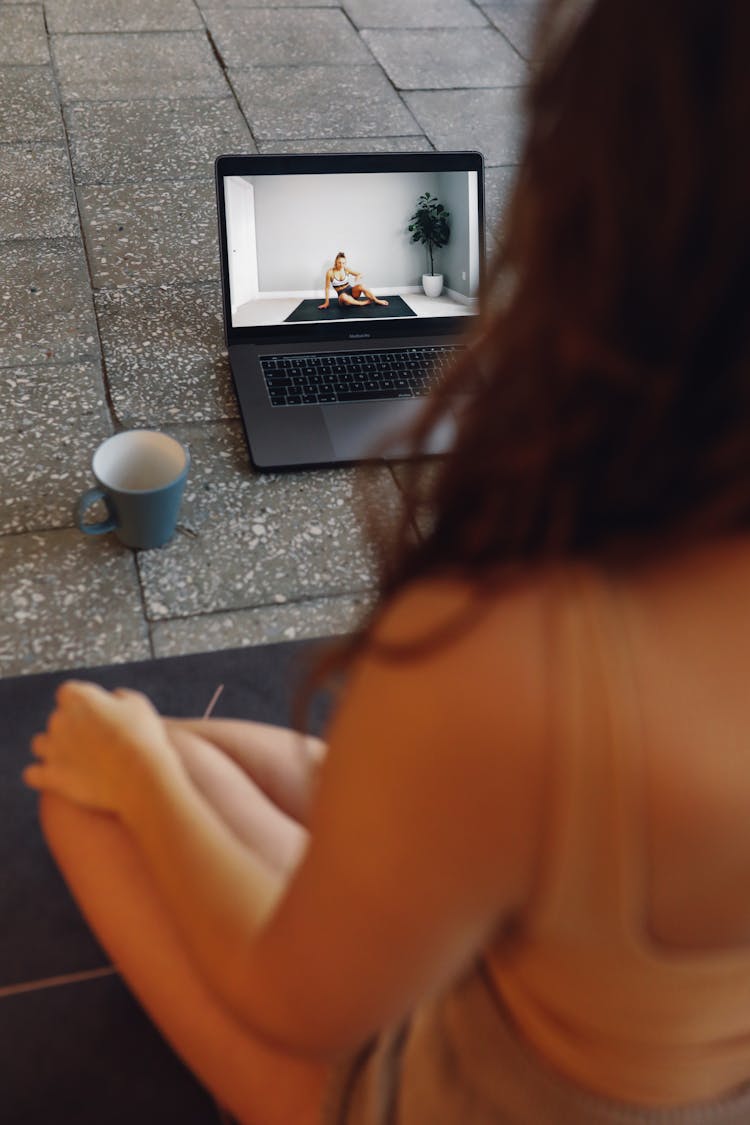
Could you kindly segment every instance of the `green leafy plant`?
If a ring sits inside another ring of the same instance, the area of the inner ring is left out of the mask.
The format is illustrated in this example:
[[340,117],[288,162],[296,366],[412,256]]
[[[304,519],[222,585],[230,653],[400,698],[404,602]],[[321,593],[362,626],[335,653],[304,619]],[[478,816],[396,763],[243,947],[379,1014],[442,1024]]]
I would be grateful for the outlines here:
[[435,196],[426,191],[417,201],[417,209],[410,219],[408,230],[412,234],[411,243],[420,242],[427,247],[430,263],[430,273],[434,275],[434,266],[433,251],[446,245],[450,237],[450,214],[443,206]]

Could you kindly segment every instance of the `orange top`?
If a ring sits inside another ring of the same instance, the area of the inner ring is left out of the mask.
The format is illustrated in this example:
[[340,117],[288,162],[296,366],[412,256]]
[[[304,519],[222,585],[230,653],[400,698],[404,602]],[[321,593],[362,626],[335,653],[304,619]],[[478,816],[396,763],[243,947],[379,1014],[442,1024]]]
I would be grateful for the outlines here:
[[552,702],[555,737],[545,855],[538,895],[517,944],[488,958],[492,976],[521,1033],[553,1067],[588,1089],[619,1099],[655,1105],[711,1099],[750,1079],[750,948],[690,952],[666,948],[649,936],[647,917],[648,858],[646,848],[644,785],[644,741],[634,662],[616,583],[589,568],[574,571],[572,595],[561,599],[557,644],[551,666],[557,670]]

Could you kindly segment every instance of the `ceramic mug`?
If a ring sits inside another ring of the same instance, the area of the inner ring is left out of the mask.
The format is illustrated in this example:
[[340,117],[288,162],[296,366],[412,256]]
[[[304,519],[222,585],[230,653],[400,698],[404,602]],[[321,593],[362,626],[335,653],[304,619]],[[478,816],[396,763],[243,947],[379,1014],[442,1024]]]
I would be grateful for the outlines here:
[[[74,518],[79,529],[87,535],[98,535],[113,531],[124,545],[138,549],[156,548],[165,544],[174,535],[180,503],[190,464],[189,452],[178,440],[158,431],[136,429],[115,434],[99,446],[92,459],[92,470],[98,486],[87,491],[78,499]],[[84,523],[85,512],[93,503],[103,499],[108,511],[108,518],[98,523]]]

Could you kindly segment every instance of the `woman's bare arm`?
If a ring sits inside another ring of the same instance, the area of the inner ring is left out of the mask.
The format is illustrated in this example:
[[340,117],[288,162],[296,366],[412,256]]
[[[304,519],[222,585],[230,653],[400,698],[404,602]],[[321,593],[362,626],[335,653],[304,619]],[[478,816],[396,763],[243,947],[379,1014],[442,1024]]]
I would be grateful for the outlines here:
[[[258,1035],[292,1050],[327,1057],[351,1048],[407,1011],[420,997],[454,977],[491,937],[496,926],[524,904],[538,831],[540,698],[525,671],[524,636],[510,616],[483,647],[470,637],[411,663],[363,659],[336,718],[314,801],[309,846],[288,880],[274,872],[225,825],[192,785],[170,743],[168,729],[143,699],[124,692],[120,699],[87,684],[62,691],[63,712],[35,748],[43,764],[26,772],[30,784],[118,814],[132,833],[192,958],[221,1001]],[[394,615],[433,626],[441,604],[427,598],[427,604],[397,606]],[[461,692],[456,691],[456,669],[461,669]]]

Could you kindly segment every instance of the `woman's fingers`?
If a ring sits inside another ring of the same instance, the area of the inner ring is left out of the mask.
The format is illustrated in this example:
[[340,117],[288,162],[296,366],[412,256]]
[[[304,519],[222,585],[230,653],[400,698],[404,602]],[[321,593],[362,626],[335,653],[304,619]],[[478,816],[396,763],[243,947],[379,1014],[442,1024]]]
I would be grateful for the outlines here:
[[91,682],[70,679],[60,684],[56,692],[56,698],[60,704],[74,703],[81,701],[93,702],[105,700],[111,694],[100,686]]
[[30,788],[39,790],[44,788],[44,767],[37,765],[29,765],[22,772],[22,780]]
[[40,759],[44,759],[46,755],[48,743],[47,738],[44,734],[37,734],[32,738],[30,746],[33,755]]
[[24,783],[29,787],[36,790],[53,790],[58,791],[60,787],[59,780],[59,773],[45,763],[34,763],[24,768],[21,776]]

